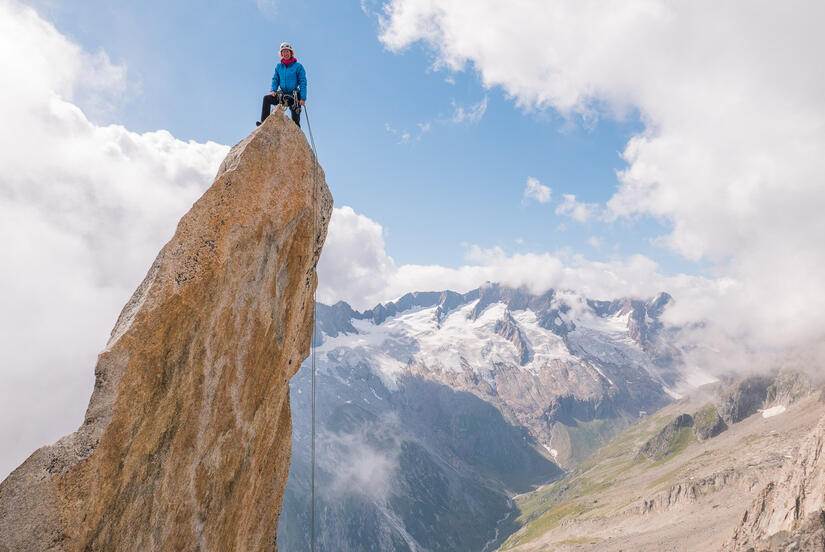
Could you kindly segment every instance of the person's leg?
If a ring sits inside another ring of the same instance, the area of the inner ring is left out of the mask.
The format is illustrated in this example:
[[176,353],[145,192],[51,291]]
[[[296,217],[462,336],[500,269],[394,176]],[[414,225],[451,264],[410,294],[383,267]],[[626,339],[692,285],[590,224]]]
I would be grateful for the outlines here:
[[300,117],[301,107],[299,102],[301,98],[300,93],[296,91],[294,101],[290,105],[292,119],[300,129]]
[[270,113],[272,106],[277,103],[276,97],[268,94],[264,96],[263,101],[261,116],[260,122],[263,123]]

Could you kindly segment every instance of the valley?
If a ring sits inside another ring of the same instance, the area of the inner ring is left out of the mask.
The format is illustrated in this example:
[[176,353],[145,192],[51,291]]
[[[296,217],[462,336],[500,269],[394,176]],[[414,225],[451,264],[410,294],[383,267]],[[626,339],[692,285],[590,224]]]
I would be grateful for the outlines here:
[[784,466],[793,462],[805,437],[825,413],[825,406],[817,393],[806,393],[783,411],[761,408],[716,436],[700,440],[694,427],[685,427],[669,441],[669,446],[656,458],[642,457],[639,452],[676,418],[707,407],[710,390],[701,390],[696,397],[669,405],[625,432],[559,481],[517,498],[522,528],[510,537],[500,550],[643,550],[658,551],[719,550],[731,537],[747,506],[780,472]]

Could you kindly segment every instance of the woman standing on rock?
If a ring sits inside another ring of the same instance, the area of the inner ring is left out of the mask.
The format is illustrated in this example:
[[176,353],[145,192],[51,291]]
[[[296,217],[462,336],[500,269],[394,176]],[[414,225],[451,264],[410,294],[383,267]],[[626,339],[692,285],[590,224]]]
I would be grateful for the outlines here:
[[271,91],[263,99],[261,119],[255,124],[259,126],[269,116],[272,105],[289,105],[293,121],[300,127],[300,118],[301,106],[305,105],[307,94],[307,83],[305,69],[294,56],[294,50],[289,43],[285,42],[280,45],[280,54],[282,58],[276,67],[272,80]]

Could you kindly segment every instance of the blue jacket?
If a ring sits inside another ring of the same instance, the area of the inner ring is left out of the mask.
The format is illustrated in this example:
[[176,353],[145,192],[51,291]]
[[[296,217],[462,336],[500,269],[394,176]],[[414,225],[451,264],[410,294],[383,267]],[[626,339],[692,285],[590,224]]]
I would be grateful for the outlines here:
[[272,80],[271,91],[277,91],[279,87],[284,92],[290,93],[297,88],[300,92],[302,101],[307,99],[307,86],[306,73],[303,67],[299,62],[295,61],[288,66],[281,62],[277,64]]

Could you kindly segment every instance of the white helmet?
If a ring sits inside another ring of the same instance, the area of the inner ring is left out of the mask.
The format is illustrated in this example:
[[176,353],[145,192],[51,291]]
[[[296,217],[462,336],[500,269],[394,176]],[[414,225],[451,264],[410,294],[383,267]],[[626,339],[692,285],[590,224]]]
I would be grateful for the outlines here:
[[294,57],[294,50],[290,43],[286,42],[284,42],[280,44],[279,52],[285,49],[287,49],[291,51]]

